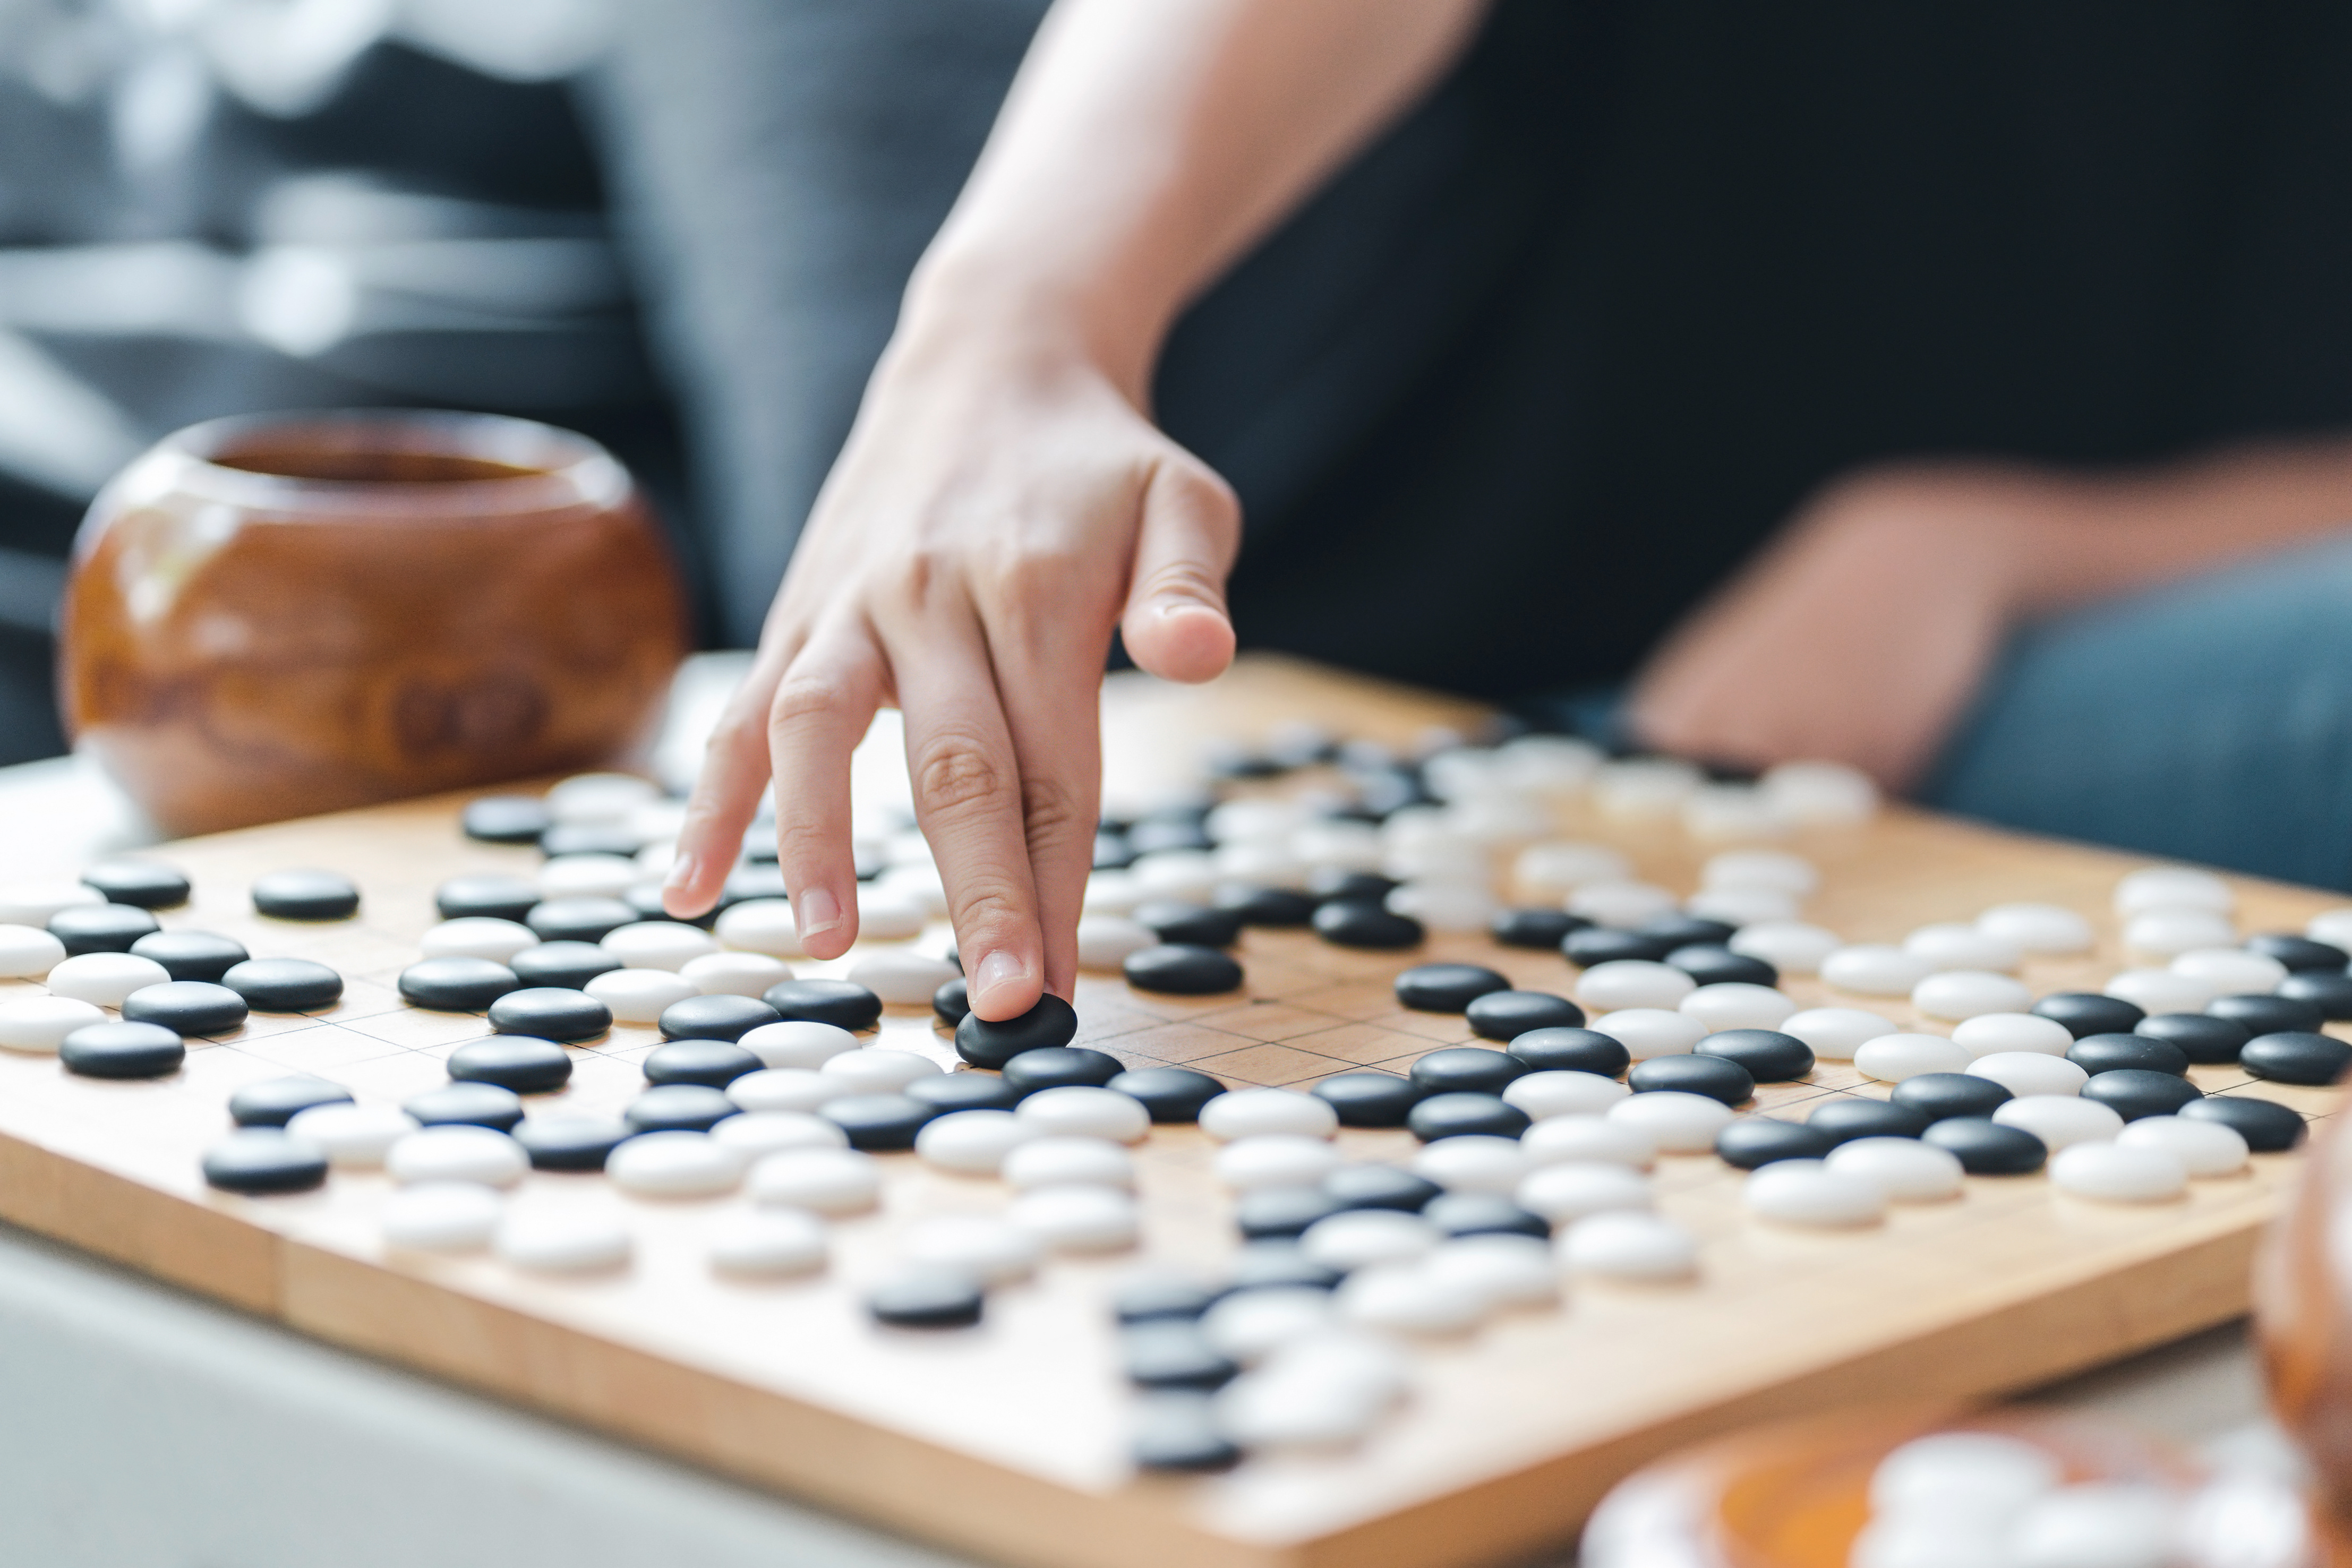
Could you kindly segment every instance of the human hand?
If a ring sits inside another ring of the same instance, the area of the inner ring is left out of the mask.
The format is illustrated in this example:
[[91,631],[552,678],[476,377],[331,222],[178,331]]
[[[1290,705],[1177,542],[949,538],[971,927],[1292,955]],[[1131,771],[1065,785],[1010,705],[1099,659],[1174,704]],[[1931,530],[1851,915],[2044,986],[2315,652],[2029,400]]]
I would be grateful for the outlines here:
[[877,373],[853,433],[817,503],[770,614],[755,664],[714,732],[663,896],[672,914],[697,914],[716,900],[765,783],[774,778],[781,873],[793,894],[801,943],[815,957],[837,957],[857,935],[856,890],[850,838],[849,758],[880,706],[902,707],[915,809],[940,863],[975,1013],[997,1020],[1024,1013],[1048,989],[1067,997],[1076,976],[1076,927],[1092,854],[1099,787],[1098,687],[1115,625],[1139,667],[1174,681],[1206,681],[1227,666],[1234,646],[1223,589],[1238,541],[1239,507],[1221,478],[1162,434],[1083,354],[992,348],[945,329],[902,331]]

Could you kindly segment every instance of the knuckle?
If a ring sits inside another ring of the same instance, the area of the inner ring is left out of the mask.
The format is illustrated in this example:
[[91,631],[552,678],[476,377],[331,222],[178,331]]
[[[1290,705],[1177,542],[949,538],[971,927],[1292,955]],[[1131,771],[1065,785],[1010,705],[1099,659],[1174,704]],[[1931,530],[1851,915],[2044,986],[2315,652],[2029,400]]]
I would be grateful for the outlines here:
[[1002,941],[1013,936],[1029,923],[1024,901],[1009,883],[999,877],[985,874],[969,880],[965,886],[951,894],[956,929],[971,936]]
[[1024,780],[1022,788],[1023,816],[1026,838],[1033,848],[1063,844],[1083,833],[1091,838],[1093,813],[1083,810],[1076,794],[1059,780],[1048,778],[1030,778]]
[[771,731],[798,727],[835,716],[849,706],[851,695],[842,682],[830,678],[812,675],[792,675],[780,684],[770,709],[768,726]]
[[922,807],[932,811],[953,813],[989,804],[1004,792],[1004,770],[989,748],[968,737],[950,736],[927,745],[914,766],[913,780],[916,799]]

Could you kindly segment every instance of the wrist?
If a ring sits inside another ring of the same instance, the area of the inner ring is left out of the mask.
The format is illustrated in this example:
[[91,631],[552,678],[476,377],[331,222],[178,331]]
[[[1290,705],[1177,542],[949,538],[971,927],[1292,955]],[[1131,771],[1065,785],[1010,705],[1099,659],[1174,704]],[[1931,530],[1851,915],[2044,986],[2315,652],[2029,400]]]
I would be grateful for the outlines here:
[[1033,248],[1024,255],[943,233],[910,277],[887,360],[934,367],[958,362],[986,366],[990,373],[1051,379],[1079,373],[1107,381],[1139,410],[1147,406],[1150,380],[1172,310],[1158,308],[1101,280],[1039,267]]

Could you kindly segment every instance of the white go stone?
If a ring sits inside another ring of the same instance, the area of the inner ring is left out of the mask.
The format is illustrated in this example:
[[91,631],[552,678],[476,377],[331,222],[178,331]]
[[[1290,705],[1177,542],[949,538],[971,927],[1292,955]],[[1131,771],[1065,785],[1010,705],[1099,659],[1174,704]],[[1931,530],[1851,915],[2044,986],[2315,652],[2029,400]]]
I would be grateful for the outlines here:
[[1572,1161],[1545,1166],[1531,1172],[1520,1182],[1514,1195],[1517,1206],[1561,1226],[1597,1213],[1622,1210],[1647,1210],[1654,1205],[1651,1185],[1643,1176],[1622,1164]]
[[392,1145],[419,1129],[418,1122],[394,1105],[338,1103],[310,1107],[295,1114],[286,1124],[288,1134],[323,1148],[331,1165],[339,1169],[373,1169],[382,1167]]
[[1952,1040],[1940,1036],[1906,1032],[1879,1036],[1856,1048],[1853,1059],[1855,1069],[1873,1080],[1895,1083],[1922,1074],[1963,1071],[1973,1060],[1968,1051]]
[[1500,905],[1483,885],[1465,882],[1419,880],[1409,882],[1391,891],[1384,902],[1389,912],[1417,919],[1433,933],[1461,935],[1486,931],[1499,912]]
[[1077,961],[1081,968],[1097,971],[1118,971],[1130,954],[1158,944],[1158,935],[1139,923],[1121,915],[1088,914],[1080,920],[1076,928]]
[[629,1231],[617,1216],[598,1209],[525,1204],[511,1205],[500,1218],[491,1236],[491,1251],[505,1263],[528,1271],[558,1274],[601,1272],[618,1269],[629,1262],[634,1248]]
[[2179,1158],[2191,1177],[2212,1177],[2234,1175],[2247,1168],[2250,1155],[2245,1139],[2235,1129],[2218,1122],[2168,1115],[2146,1117],[2126,1124],[2116,1141],[2126,1148],[2158,1148]]
[[846,1135],[836,1124],[803,1111],[752,1111],[724,1118],[707,1135],[743,1168],[770,1155],[799,1148],[846,1147]]
[[612,1151],[605,1166],[606,1176],[621,1189],[642,1197],[690,1197],[713,1196],[733,1190],[742,1179],[745,1166],[737,1154],[705,1133],[687,1131],[656,1131],[628,1138]]
[[1260,1363],[1288,1343],[1327,1331],[1337,1321],[1330,1291],[1306,1288],[1279,1288],[1246,1291],[1231,1294],[1215,1302],[1199,1320],[1202,1336],[1223,1354],[1245,1366]]
[[78,882],[19,882],[0,884],[0,922],[45,930],[48,921],[67,908],[106,903],[101,894]]
[[559,782],[547,791],[543,803],[551,817],[558,822],[599,825],[622,825],[638,810],[660,800],[659,789],[649,781],[633,775],[613,772],[576,774]]
[[819,1070],[822,1074],[840,1080],[857,1093],[897,1093],[919,1079],[940,1074],[941,1069],[934,1061],[914,1052],[874,1047],[839,1053],[828,1059]]
[[788,899],[772,898],[748,900],[730,906],[719,915],[712,931],[722,946],[786,959],[807,956],[800,941],[793,908]]
[[[2155,1485],[2115,1483],[2062,1487],[2023,1506],[2006,1538],[2005,1568],[2164,1568],[2180,1561],[2178,1507],[2169,1492]],[[2230,1544],[2242,1549],[2249,1544],[2244,1532],[2237,1532]]]
[[1868,821],[1878,810],[1878,789],[1869,776],[1845,764],[1819,760],[1797,760],[1777,765],[1765,772],[1759,785],[1779,808],[1802,825],[1812,827],[1854,826]]
[[1332,1325],[1318,1333],[1294,1338],[1277,1346],[1260,1364],[1256,1377],[1286,1386],[1297,1397],[1317,1399],[1345,1396],[1380,1410],[1391,1406],[1409,1391],[1412,1361],[1407,1351],[1390,1337]]
[[2281,962],[2265,955],[2234,947],[2194,948],[2176,956],[2168,967],[2173,972],[2209,983],[2219,995],[2271,994],[2289,973]]
[[1864,944],[1841,947],[1822,960],[1819,972],[1822,979],[1832,988],[1859,994],[1876,996],[1906,996],[1933,971],[1929,963],[1895,946]]
[[[1381,873],[1405,883],[1422,882],[1482,887],[1489,876],[1489,857],[1485,844],[1466,832],[1442,836],[1431,835],[1384,848],[1381,864]],[[1394,912],[1412,914],[1410,907]]]
[[1113,870],[1097,870],[1090,873],[1083,894],[1082,908],[1086,915],[1125,915],[1147,897],[1152,896],[1130,872]]
[[2151,1016],[2167,1013],[2203,1011],[2217,994],[2207,981],[2163,968],[2139,967],[2122,971],[2112,977],[2104,988],[2106,995],[2131,1002]]
[[1778,1030],[1798,1010],[1794,1000],[1775,988],[1746,983],[1724,982],[1702,986],[1682,999],[1678,1010],[1699,1020],[1711,1032],[1737,1030]]
[[1687,1281],[1697,1272],[1699,1258],[1696,1239],[1683,1227],[1654,1215],[1624,1212],[1597,1214],[1573,1225],[1559,1237],[1554,1247],[1559,1265],[1573,1276],[1633,1283],[1665,1283]]
[[1660,1056],[1688,1053],[1709,1030],[1704,1023],[1675,1009],[1658,1008],[1632,1008],[1608,1012],[1594,1019],[1589,1027],[1622,1043],[1635,1062]]
[[1235,1190],[1314,1186],[1343,1162],[1335,1146],[1325,1139],[1282,1134],[1239,1138],[1218,1150],[1212,1164],[1214,1174],[1224,1186]]
[[717,952],[717,943],[711,936],[692,925],[674,921],[653,920],[631,923],[616,928],[603,938],[600,946],[629,968],[681,971],[688,961]]
[[1914,1439],[1887,1453],[1873,1473],[1868,1495],[1874,1511],[1887,1515],[1927,1514],[1947,1519],[1972,1517],[2003,1521],[2037,1498],[2059,1486],[2063,1468],[2054,1455],[2021,1439],[1989,1432],[1946,1432]]
[[886,867],[935,863],[935,853],[919,826],[908,825],[879,839],[881,857]]
[[2068,956],[2090,951],[2096,938],[2092,924],[2079,913],[2060,905],[2033,903],[2011,903],[1993,906],[1981,913],[1976,924],[1979,930],[2015,945],[2027,954],[2040,956]]
[[1516,1139],[1486,1135],[1466,1135],[1445,1138],[1425,1146],[1412,1158],[1411,1170],[1449,1191],[1486,1192],[1509,1196],[1533,1168],[1533,1163]]
[[918,1133],[914,1145],[917,1155],[937,1167],[964,1175],[997,1176],[1008,1154],[1039,1135],[1034,1128],[1006,1110],[977,1109],[952,1113],[927,1123]]
[[1611,1164],[1643,1171],[1654,1165],[1657,1150],[1654,1140],[1637,1127],[1610,1120],[1603,1114],[1566,1114],[1538,1122],[1519,1136],[1522,1151],[1538,1166],[1570,1162]]
[[761,997],[768,988],[794,977],[790,967],[779,959],[762,954],[748,952],[711,952],[688,960],[679,970],[681,977],[693,984],[699,994]]
[[2186,1191],[2189,1173],[2183,1158],[2168,1149],[2147,1146],[2128,1146],[2116,1143],[2084,1143],[2059,1151],[2050,1161],[2049,1173],[2053,1186],[2075,1196],[2113,1202],[2156,1202],[2175,1198]]
[[1488,1233],[1449,1239],[1432,1251],[1422,1265],[1424,1271],[1440,1281],[1475,1292],[1488,1312],[1514,1308],[1538,1308],[1556,1303],[1560,1294],[1550,1248],[1544,1240],[1529,1236]]
[[541,938],[526,925],[514,921],[490,917],[468,916],[443,921],[426,930],[418,940],[419,950],[425,957],[457,956],[482,958],[504,964],[524,949],[540,944]]
[[2338,907],[2323,912],[2310,920],[2305,926],[2305,935],[2310,938],[2352,951],[2352,907]]
[[2074,1036],[2064,1026],[2053,1019],[2024,1012],[1997,1012],[1979,1015],[1958,1023],[1951,1039],[1973,1058],[1995,1053],[2022,1051],[2063,1056],[2073,1047]]
[[1784,975],[1817,975],[1824,960],[1844,945],[1837,934],[1822,926],[1786,919],[1763,921],[1742,925],[1727,945],[1735,952],[1769,962]]
[[1023,1099],[1014,1113],[1046,1135],[1101,1138],[1131,1145],[1147,1137],[1150,1125],[1149,1113],[1140,1102],[1108,1089],[1077,1084],[1044,1089]]
[[1948,1151],[1909,1137],[1866,1137],[1842,1144],[1826,1157],[1825,1165],[1832,1172],[1873,1182],[1892,1203],[1938,1202],[1958,1196],[1964,1187],[1964,1168],[1958,1157]]
[[1297,800],[1259,797],[1239,799],[1222,802],[1208,812],[1202,826],[1210,840],[1215,844],[1286,839],[1307,820],[1304,807]]
[[1559,841],[1532,844],[1521,851],[1513,862],[1512,881],[1521,895],[1533,899],[1562,900],[1577,888],[1594,882],[1625,882],[1633,879],[1633,863],[1621,852],[1599,844]]
[[1695,981],[1684,971],[1663,963],[1634,959],[1604,961],[1582,971],[1574,987],[1575,998],[1589,1009],[1605,1011],[1635,1009],[1675,1009],[1697,988]]
[[394,1181],[404,1186],[433,1182],[464,1182],[501,1188],[517,1185],[529,1171],[529,1158],[520,1145],[508,1134],[489,1128],[468,1125],[439,1125],[424,1128],[394,1141],[385,1152],[384,1167]]
[[1222,1141],[1276,1134],[1318,1138],[1331,1138],[1339,1127],[1337,1113],[1328,1103],[1312,1094],[1274,1088],[1251,1088],[1226,1092],[1209,1100],[1199,1113],[1198,1124],[1202,1131]]
[[2015,1097],[1995,1108],[1991,1119],[1997,1123],[2023,1129],[2042,1141],[2052,1153],[2078,1145],[2116,1141],[2126,1126],[2122,1117],[2110,1107],[2075,1094],[2030,1094]]
[[1494,766],[1501,782],[1507,787],[1557,798],[1571,797],[1584,789],[1605,759],[1605,754],[1598,747],[1574,737],[1539,734],[1514,737],[1496,749]]
[[815,1217],[794,1209],[735,1209],[718,1218],[708,1231],[709,1260],[714,1271],[745,1279],[797,1277],[821,1271],[828,1261],[828,1239],[825,1225]]
[[1129,872],[1143,896],[1172,898],[1204,903],[1211,901],[1219,875],[1213,855],[1199,851],[1173,850],[1143,854],[1134,862]]
[[978,1215],[938,1215],[919,1220],[907,1231],[902,1250],[908,1262],[950,1270],[992,1284],[1008,1283],[1034,1273],[1044,1249],[1038,1238],[1003,1218]]
[[1383,857],[1378,830],[1370,824],[1339,820],[1312,821],[1296,831],[1287,845],[1295,858],[1310,868],[1351,872],[1377,872]]
[[38,978],[66,956],[63,942],[47,930],[23,925],[0,925],[0,978]]
[[1014,1200],[1006,1213],[1010,1222],[1053,1252],[1092,1253],[1123,1249],[1136,1245],[1139,1231],[1139,1210],[1135,1199],[1118,1189],[1089,1184],[1032,1188]]
[[1692,837],[1706,841],[1731,841],[1777,839],[1787,836],[1797,824],[1769,795],[1751,784],[1704,784],[1685,799],[1680,810],[1684,828]]
[[1960,1071],[2000,1083],[2016,1096],[2078,1094],[2089,1075],[2084,1069],[2065,1058],[2037,1052],[1996,1052],[1974,1060]]
[[653,1025],[670,1006],[701,994],[694,982],[671,970],[653,968],[619,968],[591,977],[582,988],[586,994],[601,1002],[610,1010],[615,1022],[635,1025]]
[[1023,1190],[1050,1186],[1097,1186],[1131,1190],[1136,1179],[1133,1157],[1118,1143],[1104,1138],[1079,1136],[1040,1136],[1014,1146],[1003,1156],[999,1174],[1011,1186]]
[[1821,881],[1818,869],[1807,859],[1792,852],[1772,850],[1738,850],[1720,852],[1707,859],[1702,869],[1700,882],[1703,890],[1717,891],[1742,888],[1763,889],[1802,899],[1817,890]]
[[1649,1135],[1661,1153],[1695,1154],[1711,1152],[1717,1134],[1733,1119],[1733,1112],[1720,1102],[1705,1096],[1679,1092],[1651,1092],[1630,1095],[1605,1113],[1608,1120],[1636,1128]]
[[1937,970],[2013,971],[2022,963],[2023,950],[2019,944],[1982,930],[1979,925],[1958,923],[1937,923],[1916,928],[1905,938],[1904,950],[1928,962]]
[[1299,1237],[1299,1246],[1307,1258],[1345,1273],[1368,1266],[1412,1262],[1433,1251],[1444,1238],[1436,1227],[1417,1215],[1385,1209],[1359,1209],[1341,1212],[1313,1223]]
[[1721,921],[1741,928],[1760,925],[1783,925],[1794,922],[1801,909],[1794,896],[1772,889],[1735,887],[1717,889],[1703,889],[1684,902],[1684,912],[1704,918]]
[[547,898],[584,897],[618,898],[641,880],[640,873],[632,858],[614,854],[581,853],[554,856],[542,863],[536,879],[541,894]]
[[66,1035],[86,1025],[106,1022],[106,1014],[95,1004],[68,998],[54,996],[30,996],[0,1002],[0,1048],[16,1051],[55,1054]]
[[1363,1269],[1350,1275],[1335,1292],[1335,1304],[1343,1321],[1366,1328],[1412,1335],[1447,1336],[1468,1332],[1486,1315],[1487,1301],[1478,1292],[1412,1265],[1387,1265]]
[[1633,820],[1655,818],[1678,811],[1682,802],[1704,782],[1704,774],[1694,766],[1677,759],[1656,758],[1635,758],[1614,760],[1603,765],[1594,776],[1593,788],[1598,803],[1608,816]]
[[1863,1009],[1843,1008],[1818,1008],[1797,1012],[1782,1021],[1778,1030],[1805,1042],[1819,1059],[1849,1061],[1862,1045],[1877,1039],[1900,1032],[1897,1025],[1881,1015]]
[[730,1100],[747,1113],[810,1113],[849,1092],[846,1085],[813,1069],[785,1068],[753,1071],[733,1081],[725,1091]]
[[96,952],[67,957],[50,968],[45,983],[52,996],[89,1003],[103,1008],[118,1008],[132,991],[169,981],[171,977],[162,965],[151,959],[127,953]]
[[1875,1223],[1883,1218],[1887,1199],[1883,1188],[1864,1176],[1831,1170],[1823,1160],[1794,1159],[1772,1163],[1752,1173],[1742,1186],[1742,1203],[1752,1215],[1781,1224],[1819,1228],[1850,1228]]
[[1523,1075],[1504,1087],[1500,1098],[1538,1123],[1558,1117],[1598,1115],[1631,1092],[1624,1084],[1596,1073],[1561,1070],[1547,1070]]
[[877,941],[900,940],[919,936],[932,915],[930,902],[898,886],[861,883],[857,894],[858,933],[860,939]]
[[1912,988],[1911,1002],[1926,1017],[1958,1022],[1983,1014],[2026,1011],[2033,998],[2028,987],[2010,977],[1990,971],[1962,969],[1944,971],[1928,976]]
[[1610,927],[1631,928],[1675,911],[1677,902],[1672,893],[1662,887],[1636,881],[1621,880],[1587,883],[1573,890],[1563,902],[1566,911]]
[[2194,949],[2228,946],[2234,944],[2236,934],[2228,916],[2202,909],[2156,909],[2132,916],[2122,933],[2126,948],[2139,956],[2168,960]]
[[503,1208],[503,1198],[491,1188],[469,1182],[433,1181],[401,1188],[387,1196],[378,1216],[384,1242],[394,1248],[422,1251],[456,1252],[478,1250],[487,1246]]
[[807,1148],[771,1155],[758,1161],[749,1172],[747,1189],[751,1200],[764,1206],[802,1209],[823,1215],[850,1215],[870,1210],[878,1203],[881,1168],[872,1155],[849,1148]]
[[2181,909],[2199,910],[2226,915],[2234,909],[2235,898],[2227,883],[2214,873],[2183,867],[2150,867],[2127,874],[2118,882],[2113,897],[2116,914],[2129,916],[2155,910]]
[[759,1058],[769,1068],[819,1069],[836,1056],[863,1048],[856,1035],[838,1026],[803,1019],[761,1025],[744,1032],[738,1043]]

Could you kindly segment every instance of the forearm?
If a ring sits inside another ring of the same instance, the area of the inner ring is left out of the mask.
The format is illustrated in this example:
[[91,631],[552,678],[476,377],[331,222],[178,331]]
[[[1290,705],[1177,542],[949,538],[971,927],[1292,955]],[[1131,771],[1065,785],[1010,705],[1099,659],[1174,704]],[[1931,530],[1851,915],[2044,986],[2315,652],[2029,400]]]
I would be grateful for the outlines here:
[[899,337],[919,340],[934,326],[961,334],[977,325],[1045,336],[1064,334],[1139,403],[1162,336],[1185,303],[1433,80],[1454,55],[1484,9],[1484,0],[1062,0],[1040,31],[975,172],[910,284]]

